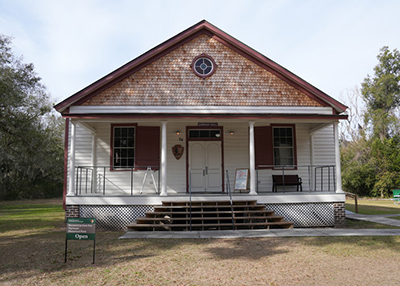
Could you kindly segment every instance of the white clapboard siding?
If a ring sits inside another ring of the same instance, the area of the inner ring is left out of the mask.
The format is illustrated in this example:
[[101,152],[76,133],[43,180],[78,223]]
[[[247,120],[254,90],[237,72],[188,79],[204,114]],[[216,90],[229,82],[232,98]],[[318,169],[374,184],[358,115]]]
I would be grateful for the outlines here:
[[[249,123],[241,123],[235,122],[233,123],[224,123],[224,162],[225,172],[224,176],[226,181],[225,186],[228,182],[232,191],[234,190],[234,183],[235,171],[236,169],[249,168],[249,140]],[[229,183],[226,179],[227,176],[226,171],[228,171],[229,179]],[[228,133],[233,130],[234,134],[232,136]]]
[[[167,193],[173,193],[186,192],[186,158],[187,154],[186,139],[186,123],[170,122],[167,125]],[[178,144],[184,146],[184,151],[182,156],[178,161],[174,156],[172,152],[172,147]],[[180,131],[180,135],[176,135],[176,131]],[[162,139],[160,133],[160,140]],[[161,141],[160,146],[161,148]]]
[[[335,165],[335,150],[334,133],[334,129],[333,124],[315,133],[313,138],[314,142],[314,157],[314,165]],[[326,191],[330,189],[332,192],[334,188],[333,182],[335,174],[331,168],[330,176],[328,175],[328,171],[329,170],[325,169],[323,175],[322,185],[321,182],[319,173],[317,171],[316,189]],[[329,181],[330,187],[328,184]]]
[[[98,191],[102,193],[105,185],[106,194],[111,195],[121,195],[140,194],[141,188],[146,172],[143,170],[130,172],[126,170],[121,171],[113,170],[111,171],[109,167],[113,163],[110,161],[111,151],[111,123],[98,123],[94,125],[97,131],[96,166],[107,166],[107,168],[97,168],[97,176],[98,182],[97,187]],[[150,172],[145,182],[143,190],[143,193],[156,193]],[[158,184],[158,171],[152,173],[155,178],[156,184]]]
[[[295,124],[296,136],[297,164],[299,167],[297,169],[291,170],[289,169],[284,171],[285,174],[296,174],[302,178],[303,182],[302,186],[304,190],[309,190],[311,184],[309,179],[310,175],[310,171],[308,167],[311,163],[310,133],[309,135],[310,124]],[[261,169],[258,172],[258,190],[260,193],[267,192],[272,192],[272,175],[281,175],[283,170]],[[286,192],[296,191],[296,186],[286,186],[285,189]],[[279,192],[284,189],[282,187],[278,187]]]
[[[94,171],[95,183],[91,182],[85,187],[89,192],[102,193],[105,185],[106,195],[122,195],[139,194],[144,180],[143,194],[155,194],[155,187],[150,174],[144,182],[145,170],[133,171],[111,171],[109,167],[112,163],[110,161],[111,123],[97,122],[90,125],[95,131],[96,149],[94,153],[94,165],[101,166]],[[302,166],[317,165],[335,165],[333,126],[330,126],[317,132],[313,136],[314,150],[311,150],[311,125],[307,123],[302,124],[296,124],[296,137],[297,163],[300,167],[295,170],[286,170],[285,174],[298,174],[303,180],[303,190],[309,190],[314,188],[314,181],[309,179],[312,174],[308,168]],[[186,126],[196,126],[198,123],[178,122],[167,122],[167,192],[171,194],[178,193],[185,193],[187,188],[187,174],[186,167],[187,161]],[[231,190],[234,190],[234,182],[235,170],[239,168],[249,168],[249,127],[248,122],[219,122],[218,125],[223,127],[222,139],[224,156],[223,160],[224,170],[225,186],[229,183]],[[77,124],[76,133],[76,143],[75,166],[92,166],[92,133],[86,129]],[[280,170],[263,169],[258,171],[258,189],[259,193],[272,191],[272,174],[281,174]],[[183,156],[178,160],[173,156],[172,147],[177,144],[182,145],[184,149]],[[160,122],[149,122],[147,123],[139,123],[140,126],[161,126]],[[325,174],[322,187],[327,191],[328,174]],[[159,185],[159,171],[154,171],[155,184]],[[295,187],[286,186],[285,191],[295,191]],[[226,182],[226,171],[228,171],[230,181]],[[175,134],[179,129],[180,135]],[[234,134],[230,135],[231,130]]]

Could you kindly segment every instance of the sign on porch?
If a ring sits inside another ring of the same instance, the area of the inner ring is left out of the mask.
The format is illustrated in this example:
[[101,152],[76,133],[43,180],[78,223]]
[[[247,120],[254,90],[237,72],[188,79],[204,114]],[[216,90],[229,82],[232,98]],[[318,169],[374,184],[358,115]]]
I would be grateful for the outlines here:
[[235,172],[234,191],[247,191],[249,188],[249,169],[245,168],[243,169],[236,169]]
[[198,125],[200,127],[217,127],[218,125],[218,123],[205,123],[199,122]]

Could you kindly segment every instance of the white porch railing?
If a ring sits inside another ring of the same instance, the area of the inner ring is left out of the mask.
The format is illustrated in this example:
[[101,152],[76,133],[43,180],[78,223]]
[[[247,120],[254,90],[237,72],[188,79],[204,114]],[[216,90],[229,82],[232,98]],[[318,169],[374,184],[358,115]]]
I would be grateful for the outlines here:
[[[159,195],[160,178],[158,168],[158,166],[147,166],[131,168],[122,168],[110,166],[79,166],[75,168],[75,190],[74,195],[129,196],[141,195],[142,194]],[[336,192],[336,174],[334,165],[297,165],[283,166],[261,165],[256,170],[256,190],[258,194],[272,193],[274,190],[272,175],[281,175],[285,178],[286,175],[298,175],[301,179],[301,188],[289,183],[285,184],[284,179],[282,183],[276,186],[275,190],[279,193],[295,192],[300,189],[304,192]],[[225,179],[226,186],[226,190],[223,194],[228,195],[227,191],[230,185],[235,183],[229,180],[228,170]],[[186,194],[186,191],[181,194]]]
[[[145,166],[127,167],[123,168],[115,166],[79,166],[75,168],[75,195],[113,195],[130,196],[142,194],[144,189],[150,189],[155,194],[159,194],[160,178],[158,172],[159,166]],[[146,184],[152,184],[151,187],[144,185]]]
[[[282,175],[284,179],[286,175],[297,175],[301,178],[302,190],[304,192],[336,192],[336,171],[334,165],[287,165],[283,166],[267,165],[259,165],[256,171],[257,193],[273,192],[273,180],[272,175]],[[285,185],[284,180],[282,185],[277,186],[279,192],[292,192],[297,190],[297,187],[289,184]]]

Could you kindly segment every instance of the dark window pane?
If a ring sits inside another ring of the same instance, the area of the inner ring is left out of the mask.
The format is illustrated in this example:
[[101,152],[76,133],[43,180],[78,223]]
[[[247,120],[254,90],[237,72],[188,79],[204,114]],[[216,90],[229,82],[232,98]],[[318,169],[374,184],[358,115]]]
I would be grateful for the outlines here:
[[134,128],[129,128],[128,136],[130,137],[134,137]]
[[211,138],[214,138],[218,136],[216,135],[220,135],[220,130],[211,130],[210,133]]
[[121,165],[120,166],[124,167],[125,165],[126,167],[128,162],[127,159],[122,159],[121,161]]
[[199,134],[197,130],[190,130],[189,133],[189,138],[198,138],[199,136]]
[[127,128],[121,128],[121,137],[126,137],[128,133],[128,132]]
[[114,135],[115,137],[119,137],[120,135],[120,128],[116,128],[118,127],[114,128]]
[[209,138],[210,134],[209,136],[209,130],[201,130],[200,133],[200,138]]

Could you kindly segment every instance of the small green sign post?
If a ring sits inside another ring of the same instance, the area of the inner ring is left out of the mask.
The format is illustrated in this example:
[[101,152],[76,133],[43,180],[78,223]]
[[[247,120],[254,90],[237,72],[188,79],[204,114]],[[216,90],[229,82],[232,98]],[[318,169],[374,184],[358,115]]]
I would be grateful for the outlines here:
[[66,238],[65,251],[65,264],[67,261],[67,250],[68,240],[93,240],[93,265],[95,262],[95,234],[96,218],[67,218]]

